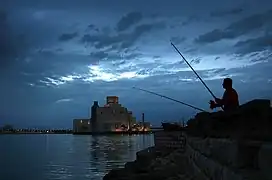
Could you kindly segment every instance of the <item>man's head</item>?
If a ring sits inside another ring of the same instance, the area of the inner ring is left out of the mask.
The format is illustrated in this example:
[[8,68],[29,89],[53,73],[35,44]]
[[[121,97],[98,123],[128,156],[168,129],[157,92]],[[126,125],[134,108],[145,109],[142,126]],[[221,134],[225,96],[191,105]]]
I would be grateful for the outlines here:
[[228,89],[232,88],[232,79],[230,78],[226,78],[223,80],[223,84],[222,85],[224,89]]

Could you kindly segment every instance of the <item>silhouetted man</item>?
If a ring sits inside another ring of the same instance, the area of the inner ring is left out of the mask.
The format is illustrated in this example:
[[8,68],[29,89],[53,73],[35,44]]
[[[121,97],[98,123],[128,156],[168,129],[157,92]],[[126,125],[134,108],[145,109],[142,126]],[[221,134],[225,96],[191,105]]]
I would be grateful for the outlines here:
[[225,90],[224,94],[222,99],[216,98],[215,101],[211,100],[210,103],[210,108],[213,109],[217,107],[222,107],[224,111],[232,110],[237,108],[239,105],[239,100],[238,95],[235,89],[232,88],[232,79],[230,78],[225,78],[222,85]]

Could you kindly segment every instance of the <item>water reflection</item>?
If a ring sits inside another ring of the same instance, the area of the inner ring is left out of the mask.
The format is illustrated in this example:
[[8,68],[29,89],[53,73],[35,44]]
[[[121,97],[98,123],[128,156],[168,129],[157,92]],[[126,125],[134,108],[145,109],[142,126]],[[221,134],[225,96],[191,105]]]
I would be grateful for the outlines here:
[[[0,136],[0,143],[5,144],[5,148],[0,148],[1,160],[3,162],[11,161],[9,157],[19,158],[20,163],[10,163],[0,164],[0,171],[1,179],[12,180],[23,180],[25,179],[34,180],[38,179],[43,180],[67,179],[72,180],[94,180],[101,179],[106,172],[113,168],[123,166],[125,162],[135,160],[135,153],[140,150],[153,145],[153,135],[123,136],[84,136],[62,135],[38,135],[16,136],[8,135],[6,136]],[[8,141],[10,143],[4,143]]]
[[152,141],[150,141],[149,144],[140,141],[143,139],[146,139],[146,136],[109,136],[111,137],[103,136],[97,136],[99,137],[94,137],[91,139],[90,148],[90,161],[92,169],[93,172],[102,174],[101,173],[102,168],[103,169],[102,173],[103,172],[107,171],[113,168],[117,168],[123,166],[124,162],[134,160],[136,151],[140,150],[141,149],[152,145]]

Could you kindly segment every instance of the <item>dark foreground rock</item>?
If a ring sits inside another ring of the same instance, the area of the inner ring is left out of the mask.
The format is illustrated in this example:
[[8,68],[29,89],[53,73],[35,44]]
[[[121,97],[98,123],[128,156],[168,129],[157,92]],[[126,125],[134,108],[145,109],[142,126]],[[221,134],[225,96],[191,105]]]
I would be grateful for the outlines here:
[[229,112],[227,111],[225,112],[221,111],[213,113],[203,112],[197,114],[194,119],[190,119],[187,123],[188,125],[186,129],[187,134],[191,136],[204,137],[230,138],[235,139],[245,139],[265,141],[272,141],[272,120],[271,122],[272,114],[272,109],[270,104],[270,100],[261,99],[257,99],[246,103],[241,106],[235,110]]
[[153,180],[151,179],[160,180],[167,180],[184,179],[188,179],[188,175],[186,175],[186,169],[185,171],[186,163],[186,159],[182,150],[178,150],[171,152],[164,150],[152,149],[154,150],[144,152],[144,151],[138,153],[136,161],[126,163],[124,168],[116,169],[111,170],[109,173],[104,176],[103,180]]

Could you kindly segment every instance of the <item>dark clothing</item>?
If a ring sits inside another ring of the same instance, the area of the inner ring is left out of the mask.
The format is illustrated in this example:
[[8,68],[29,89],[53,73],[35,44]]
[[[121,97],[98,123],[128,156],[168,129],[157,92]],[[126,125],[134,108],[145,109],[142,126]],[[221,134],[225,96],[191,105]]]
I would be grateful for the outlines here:
[[239,99],[238,94],[235,89],[231,88],[233,89],[227,90],[225,90],[222,100],[223,101],[219,104],[223,105],[224,112],[225,111],[232,110],[237,108],[239,105]]

